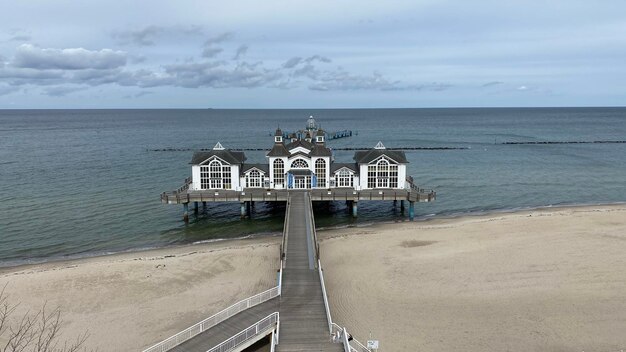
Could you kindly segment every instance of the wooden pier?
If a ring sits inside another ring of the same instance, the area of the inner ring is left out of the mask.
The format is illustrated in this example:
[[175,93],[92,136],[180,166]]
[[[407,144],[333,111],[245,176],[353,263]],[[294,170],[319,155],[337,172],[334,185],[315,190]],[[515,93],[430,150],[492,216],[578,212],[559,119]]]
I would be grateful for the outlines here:
[[[284,190],[270,190],[255,188],[248,188],[241,191],[227,190],[215,190],[193,191],[188,188],[190,180],[187,178],[184,185],[175,191],[161,193],[161,203],[170,204],[182,204],[184,208],[184,219],[188,221],[189,211],[189,205],[193,205],[196,213],[200,203],[215,202],[239,202],[241,206],[241,217],[249,215],[250,203],[258,201],[267,202],[286,202],[289,198],[290,193],[297,192],[292,189]],[[353,188],[313,189],[300,190],[309,193],[311,201],[345,201],[350,203],[352,207],[352,214],[356,217],[358,213],[358,201],[400,201],[402,210],[404,210],[404,201],[409,202],[409,219],[414,220],[414,202],[433,202],[436,198],[436,191],[424,189],[415,186],[407,180],[408,187],[404,189],[389,189],[357,190]]]
[[283,273],[283,287],[280,299],[280,342],[276,347],[276,351],[292,352],[299,351],[343,351],[343,345],[332,342],[318,268],[318,245],[314,236],[312,211],[310,208],[311,204],[308,200],[306,191],[292,191],[286,217],[287,227],[285,239],[285,267]]

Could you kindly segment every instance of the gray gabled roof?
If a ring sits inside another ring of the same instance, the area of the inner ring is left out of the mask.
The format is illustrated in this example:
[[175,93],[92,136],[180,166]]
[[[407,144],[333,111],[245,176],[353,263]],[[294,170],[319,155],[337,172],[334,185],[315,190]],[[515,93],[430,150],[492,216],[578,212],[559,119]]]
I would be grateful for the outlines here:
[[285,147],[290,150],[299,147],[303,147],[309,150],[311,150],[313,149],[315,145],[313,143],[303,140],[297,140],[295,141],[290,143]]
[[272,157],[287,156],[291,155],[283,143],[275,143],[273,147],[267,155],[267,156]]
[[364,163],[368,163],[379,158],[384,155],[393,160],[399,163],[409,163],[404,152],[400,151],[384,149],[373,149],[365,151],[356,151],[353,159],[360,164]]
[[334,173],[340,169],[345,167],[355,172],[358,172],[358,168],[357,164],[353,163],[332,163],[331,166],[331,173]]
[[246,160],[245,153],[240,151],[232,151],[228,149],[218,150],[202,151],[194,152],[191,162],[191,164],[196,165],[201,163],[214,156],[215,156],[225,161],[230,164],[241,164]]
[[241,170],[241,172],[242,174],[253,168],[255,168],[260,170],[266,174],[270,173],[269,172],[269,166],[268,164],[256,163],[253,163],[249,164],[244,164]]
[[313,156],[332,156],[332,153],[330,149],[322,145],[318,144],[316,144],[311,151],[310,155]]

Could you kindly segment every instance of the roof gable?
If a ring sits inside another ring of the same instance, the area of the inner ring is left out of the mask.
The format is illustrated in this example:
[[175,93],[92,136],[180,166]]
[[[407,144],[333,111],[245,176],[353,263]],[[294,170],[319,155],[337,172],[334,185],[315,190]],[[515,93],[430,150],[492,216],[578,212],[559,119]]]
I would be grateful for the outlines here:
[[232,151],[228,149],[222,150],[199,151],[194,153],[192,159],[191,164],[198,165],[205,162],[209,159],[214,156],[225,162],[229,164],[241,164],[246,160],[245,153],[240,151]]
[[299,146],[295,148],[290,148],[289,151],[291,154],[300,153],[304,153],[308,155],[309,154],[311,150],[301,146]]
[[407,164],[408,161],[404,152],[400,151],[384,149],[372,149],[365,151],[359,151],[355,152],[354,159],[357,163],[362,164],[367,164],[381,157],[381,156],[385,156],[399,164]]

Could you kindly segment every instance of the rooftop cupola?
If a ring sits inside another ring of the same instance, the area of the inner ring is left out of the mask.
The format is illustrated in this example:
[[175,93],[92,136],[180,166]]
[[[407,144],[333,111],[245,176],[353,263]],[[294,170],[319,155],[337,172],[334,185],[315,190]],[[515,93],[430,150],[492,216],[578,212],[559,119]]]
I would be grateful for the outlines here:
[[308,131],[313,131],[317,129],[317,125],[315,119],[312,117],[314,116],[310,116],[307,121],[307,125],[306,128]]
[[311,132],[309,131],[307,131],[305,137],[305,141],[306,141],[310,143],[312,140]]
[[283,133],[281,129],[279,128],[277,128],[275,132],[274,139],[276,144],[277,143],[283,143]]
[[320,144],[324,144],[325,142],[325,134],[324,132],[321,128],[317,130],[316,137],[316,143]]

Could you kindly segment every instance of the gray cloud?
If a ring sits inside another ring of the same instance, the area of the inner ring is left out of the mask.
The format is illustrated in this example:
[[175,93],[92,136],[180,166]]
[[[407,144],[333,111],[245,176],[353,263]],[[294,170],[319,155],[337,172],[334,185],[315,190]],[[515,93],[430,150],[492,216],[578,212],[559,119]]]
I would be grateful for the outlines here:
[[158,38],[168,35],[200,35],[204,32],[201,26],[173,26],[169,27],[163,26],[150,25],[140,29],[126,30],[119,30],[112,33],[111,35],[119,44],[124,45],[147,46],[151,46],[155,45]]
[[127,95],[123,97],[126,99],[130,99],[139,98],[145,96],[154,94],[154,92],[150,91],[142,91],[131,95]]
[[228,40],[230,40],[234,35],[230,32],[226,32],[219,35],[206,39],[203,46],[203,50],[201,56],[205,58],[211,58],[222,52],[224,49],[215,45]]
[[155,44],[154,40],[156,36],[164,31],[164,27],[153,26],[149,26],[144,28],[136,30],[119,31],[112,34],[113,38],[117,39],[119,44],[126,45],[131,44],[141,46],[150,46]]
[[44,94],[53,97],[62,97],[67,95],[71,93],[87,89],[87,87],[83,87],[63,86],[52,86],[54,87],[49,87],[44,89]]
[[0,85],[0,96],[7,95],[17,91],[21,89],[20,87],[10,86]]
[[223,51],[223,49],[218,47],[214,47],[210,46],[211,47],[205,47],[202,52],[201,56],[205,58],[211,58]]
[[33,38],[32,37],[28,35],[15,35],[8,40],[13,41],[20,41],[24,42],[29,41]]
[[300,57],[292,57],[284,63],[282,65],[283,68],[287,68],[288,69],[292,68],[296,66],[301,62],[302,62],[302,58]]
[[[318,91],[347,90],[377,90],[381,91],[400,90],[428,90],[435,91],[449,89],[449,85],[433,83],[429,84],[413,85],[389,79],[380,73],[368,75],[356,74],[339,67],[334,68],[329,65],[332,59],[319,55],[313,55],[305,58],[293,57],[277,67],[266,66],[262,61],[254,62],[240,61],[241,57],[248,51],[248,45],[238,46],[235,57],[229,60],[211,60],[224,49],[214,45],[233,37],[229,32],[207,40],[200,60],[190,59],[183,63],[163,64],[156,68],[143,68],[135,71],[125,63],[133,57],[124,52],[107,49],[92,51],[80,48],[76,49],[43,49],[27,44],[18,47],[14,56],[4,67],[0,66],[0,77],[13,86],[33,85],[46,87],[43,92],[50,96],[63,96],[91,86],[112,85],[147,88],[153,87],[216,88],[250,88],[261,87],[283,89],[302,87]],[[150,93],[129,96],[136,98]]]
[[249,46],[244,44],[244,45],[239,46],[237,50],[233,59],[236,60],[237,60],[244,56],[247,52],[249,48]]
[[482,85],[481,87],[490,87],[498,85],[500,85],[504,84],[504,82],[498,81],[490,81],[492,82],[488,82]]
[[231,32],[227,32],[211,37],[205,40],[204,46],[208,46],[216,44],[232,39],[235,35]]
[[22,44],[17,48],[12,65],[19,68],[46,69],[76,70],[92,68],[93,69],[108,69],[120,67],[125,65],[127,60],[127,54],[120,51],[114,51],[110,49],[103,49],[99,51],[92,51],[81,48],[59,49],[49,49],[39,48],[29,44]]

